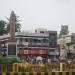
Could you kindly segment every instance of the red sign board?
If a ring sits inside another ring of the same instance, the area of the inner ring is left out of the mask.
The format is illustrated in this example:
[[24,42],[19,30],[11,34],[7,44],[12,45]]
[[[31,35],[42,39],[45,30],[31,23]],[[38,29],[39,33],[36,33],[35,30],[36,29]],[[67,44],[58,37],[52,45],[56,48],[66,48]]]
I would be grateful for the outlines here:
[[38,50],[28,50],[28,54],[38,54]]
[[39,50],[39,54],[47,54],[48,52],[49,51],[43,50]]
[[19,53],[20,54],[24,54],[24,50],[19,50],[18,54]]
[[48,52],[49,51],[43,50],[28,50],[28,54],[47,54]]
[[24,54],[28,54],[28,50],[24,50]]
[[18,54],[47,54],[49,52],[46,50],[18,50]]

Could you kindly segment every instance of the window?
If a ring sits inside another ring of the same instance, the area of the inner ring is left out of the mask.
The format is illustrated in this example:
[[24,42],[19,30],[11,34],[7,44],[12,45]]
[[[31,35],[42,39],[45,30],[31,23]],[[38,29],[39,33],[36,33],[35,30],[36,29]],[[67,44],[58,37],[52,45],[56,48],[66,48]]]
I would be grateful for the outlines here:
[[57,43],[55,42],[50,42],[49,45],[49,47],[54,48],[56,47]]
[[38,43],[41,43],[41,40],[38,40]]
[[25,42],[28,42],[28,39],[26,37]]
[[73,49],[75,49],[75,46],[73,46]]
[[44,44],[45,43],[48,43],[48,39],[43,39]]
[[22,44],[22,38],[20,38],[19,44]]
[[39,32],[44,34],[44,31],[41,31]]

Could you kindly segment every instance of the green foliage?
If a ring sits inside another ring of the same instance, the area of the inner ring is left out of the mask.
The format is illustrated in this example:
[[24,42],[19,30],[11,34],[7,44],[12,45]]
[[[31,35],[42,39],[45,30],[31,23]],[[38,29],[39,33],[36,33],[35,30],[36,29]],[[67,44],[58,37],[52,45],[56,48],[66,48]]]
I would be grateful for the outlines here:
[[18,70],[19,72],[23,72],[24,71],[24,67],[20,66],[19,65]]
[[0,57],[0,64],[3,64],[5,62],[5,58],[4,57]]
[[31,70],[30,65],[26,63],[23,65],[21,62],[18,67],[18,71],[21,72],[30,72]]
[[10,63],[14,63],[18,61],[16,60],[18,59],[14,58],[2,57],[1,55],[0,60],[0,64]]
[[[21,24],[19,23],[18,16],[14,15],[16,16],[16,23],[15,30],[16,32],[20,32],[21,30],[20,31],[21,27]],[[9,33],[10,29],[10,25],[8,21],[7,26],[7,33]],[[9,19],[8,20],[9,22]]]
[[28,65],[25,69],[26,72],[30,72],[30,65]]
[[6,22],[2,20],[0,20],[0,35],[6,34],[6,27],[5,29],[6,25]]
[[[10,24],[9,23],[10,19],[8,19],[8,22],[4,21],[5,20],[0,20],[0,35],[2,35],[8,33],[9,33],[10,29]],[[18,22],[21,20],[18,20],[18,16],[14,15],[16,16],[16,25],[15,30],[16,32],[20,32],[21,30],[21,24]]]
[[46,71],[45,66],[43,63],[41,67],[40,65],[40,70],[41,72],[45,72]]
[[7,58],[8,61],[12,63],[18,62],[19,61],[15,58]]

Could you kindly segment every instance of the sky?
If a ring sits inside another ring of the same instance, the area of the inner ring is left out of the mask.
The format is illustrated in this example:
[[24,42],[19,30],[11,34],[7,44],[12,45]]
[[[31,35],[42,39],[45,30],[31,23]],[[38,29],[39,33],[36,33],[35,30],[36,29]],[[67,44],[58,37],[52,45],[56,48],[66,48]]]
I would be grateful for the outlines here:
[[75,33],[75,0],[0,0],[0,20],[6,20],[7,22],[7,17],[9,17],[12,10],[14,11],[16,15],[18,15],[20,20],[21,26],[21,30],[24,31],[32,31],[38,28],[42,28],[50,30],[54,30],[59,32],[61,28],[61,25],[68,25],[69,27],[70,34],[71,33]]

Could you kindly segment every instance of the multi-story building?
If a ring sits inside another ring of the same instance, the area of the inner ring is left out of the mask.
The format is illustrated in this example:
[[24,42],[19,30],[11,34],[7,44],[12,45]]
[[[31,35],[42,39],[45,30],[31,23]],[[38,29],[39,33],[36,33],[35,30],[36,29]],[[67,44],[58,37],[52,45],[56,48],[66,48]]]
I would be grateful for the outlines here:
[[[55,31],[48,31],[49,35],[49,46],[51,49],[49,51],[49,58],[53,58],[53,60],[57,60],[55,59],[59,57],[59,52],[57,48],[57,32]],[[55,48],[55,49],[54,50],[54,48]]]
[[[38,29],[34,32],[36,33],[24,32],[17,32],[15,35],[17,48],[17,52],[18,56],[33,56],[31,57],[37,56],[41,56],[45,58],[46,57],[55,58],[53,57],[58,56],[58,54],[55,50],[56,50],[57,42],[57,32],[55,31],[48,31],[45,29],[41,30],[43,29]],[[9,50],[7,49],[9,37],[10,37],[9,34],[7,35],[0,36],[0,42],[1,46],[0,44],[1,47],[0,47],[2,51],[3,51],[7,50],[5,51]],[[55,54],[56,52],[57,54]]]

